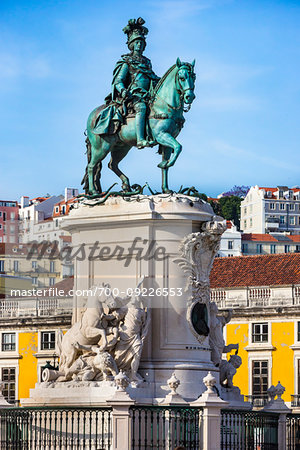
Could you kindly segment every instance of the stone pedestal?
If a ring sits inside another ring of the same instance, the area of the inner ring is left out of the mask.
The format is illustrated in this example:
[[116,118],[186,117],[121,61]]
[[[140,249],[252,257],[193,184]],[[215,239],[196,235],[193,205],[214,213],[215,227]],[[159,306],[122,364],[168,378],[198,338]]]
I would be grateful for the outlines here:
[[234,386],[233,388],[228,389],[224,387],[221,387],[220,397],[224,400],[228,402],[228,404],[227,408],[230,409],[247,410],[251,410],[252,406],[250,402],[246,402],[244,401],[244,397],[245,396],[240,393],[240,389],[238,387]]
[[[75,274],[74,287],[74,313],[73,322],[77,321],[86,301],[86,291],[97,285],[109,283],[114,295],[121,297],[129,295],[143,277],[145,277],[142,286],[145,290],[144,303],[151,317],[150,329],[145,339],[139,370],[145,381],[135,389],[130,389],[131,398],[161,401],[169,390],[166,381],[174,371],[181,382],[178,392],[186,401],[194,401],[205,389],[202,379],[210,370],[219,381],[218,369],[212,364],[208,338],[203,336],[199,340],[187,317],[188,307],[191,303],[191,292],[186,289],[189,276],[175,260],[182,256],[179,251],[180,244],[184,238],[192,233],[202,233],[204,223],[210,223],[216,219],[210,205],[199,199],[178,194],[171,195],[139,196],[125,200],[119,197],[108,199],[105,204],[95,206],[79,205],[77,209],[73,209],[63,223],[63,228],[72,234],[73,255],[77,253],[74,270]],[[206,287],[206,297],[210,270],[216,249],[208,246],[200,271]],[[108,400],[113,394],[109,388],[106,392]],[[84,394],[80,388],[80,397],[83,402]],[[74,392],[70,387],[67,392]],[[55,389],[50,389],[54,394]]]

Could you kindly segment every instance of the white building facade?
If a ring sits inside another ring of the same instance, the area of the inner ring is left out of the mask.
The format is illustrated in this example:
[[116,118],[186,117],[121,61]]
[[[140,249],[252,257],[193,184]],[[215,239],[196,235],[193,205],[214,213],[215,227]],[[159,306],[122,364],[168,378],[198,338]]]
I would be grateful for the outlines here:
[[275,188],[252,186],[241,204],[241,230],[245,233],[259,233],[261,234],[273,232],[283,232],[291,234],[300,234],[300,188],[289,188],[285,186],[279,186]]
[[220,244],[220,248],[218,252],[218,257],[225,257],[240,256],[242,255],[241,250],[241,232],[239,232],[233,222],[227,219],[227,229],[223,234],[221,238]]

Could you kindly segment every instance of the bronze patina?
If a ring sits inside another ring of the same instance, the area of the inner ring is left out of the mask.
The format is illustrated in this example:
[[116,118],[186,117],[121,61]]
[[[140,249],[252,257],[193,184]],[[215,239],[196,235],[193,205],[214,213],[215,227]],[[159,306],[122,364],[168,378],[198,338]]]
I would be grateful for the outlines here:
[[168,186],[168,168],[174,165],[182,149],[181,145],[176,139],[184,123],[183,113],[189,109],[195,97],[194,92],[195,75],[194,70],[194,63],[181,62],[179,58],[161,79],[153,72],[150,60],[143,55],[146,44],[145,37],[148,33],[148,29],[144,26],[145,21],[141,18],[129,20],[127,25],[123,30],[127,37],[127,43],[130,53],[122,56],[116,65],[113,73],[112,92],[106,98],[106,103],[92,111],[87,121],[87,147],[88,163],[85,176],[82,183],[88,196],[95,197],[103,194],[100,182],[103,159],[111,152],[111,158],[108,166],[121,178],[123,192],[129,194],[136,190],[131,188],[128,177],[119,168],[119,164],[133,146],[140,148],[159,145],[159,152],[162,156],[162,162],[158,165],[162,170],[162,192],[167,193],[171,192]]

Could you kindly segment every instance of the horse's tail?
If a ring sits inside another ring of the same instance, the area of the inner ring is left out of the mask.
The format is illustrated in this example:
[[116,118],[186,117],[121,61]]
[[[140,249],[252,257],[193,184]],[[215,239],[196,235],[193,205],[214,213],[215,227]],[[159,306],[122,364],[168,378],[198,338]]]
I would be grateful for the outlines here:
[[91,159],[91,143],[89,139],[89,137],[87,137],[85,141],[86,145],[87,163],[87,164],[84,176],[81,182],[81,185],[83,185],[83,190],[84,188],[86,195],[88,192],[88,187],[89,189],[88,180],[88,165]]
[[60,330],[62,329],[58,330],[56,338],[56,345],[58,349],[59,357],[62,353],[62,340],[64,335],[62,330]]

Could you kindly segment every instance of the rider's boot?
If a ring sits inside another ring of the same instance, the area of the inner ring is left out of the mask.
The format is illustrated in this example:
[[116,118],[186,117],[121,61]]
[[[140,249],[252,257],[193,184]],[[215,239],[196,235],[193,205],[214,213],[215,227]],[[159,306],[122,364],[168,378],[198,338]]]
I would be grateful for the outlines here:
[[137,143],[137,149],[141,149],[150,145],[152,144],[149,141],[145,139],[145,129],[146,113],[147,107],[145,103],[141,102],[135,106],[136,112],[135,123],[136,127]]

